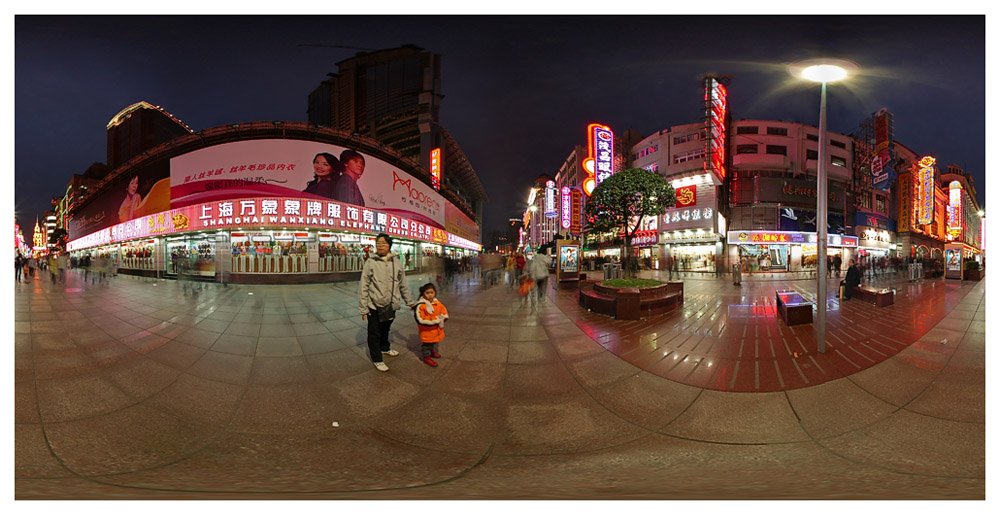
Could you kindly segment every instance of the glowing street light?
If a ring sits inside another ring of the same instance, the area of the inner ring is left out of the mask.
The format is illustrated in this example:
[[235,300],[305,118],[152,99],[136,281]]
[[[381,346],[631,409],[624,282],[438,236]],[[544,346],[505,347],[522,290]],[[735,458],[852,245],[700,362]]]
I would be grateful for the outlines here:
[[825,333],[827,302],[827,285],[825,276],[827,265],[827,234],[828,212],[827,149],[826,110],[826,83],[847,79],[856,73],[859,69],[858,65],[848,60],[829,58],[814,58],[797,61],[789,66],[789,72],[794,76],[821,83],[821,93],[818,152],[817,189],[817,303],[817,349],[819,353],[825,353]]

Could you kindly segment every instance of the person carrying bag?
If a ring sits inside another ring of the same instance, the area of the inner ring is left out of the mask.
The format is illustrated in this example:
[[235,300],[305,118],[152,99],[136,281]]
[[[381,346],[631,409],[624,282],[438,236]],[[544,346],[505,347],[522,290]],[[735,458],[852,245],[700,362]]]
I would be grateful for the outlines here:
[[368,321],[368,345],[371,359],[375,367],[380,371],[389,371],[383,360],[383,355],[396,356],[400,353],[390,348],[389,336],[390,328],[396,312],[401,306],[400,299],[406,303],[411,309],[415,306],[406,283],[404,269],[397,255],[390,252],[392,238],[383,232],[376,237],[376,253],[364,262],[359,287],[359,308],[362,319]]

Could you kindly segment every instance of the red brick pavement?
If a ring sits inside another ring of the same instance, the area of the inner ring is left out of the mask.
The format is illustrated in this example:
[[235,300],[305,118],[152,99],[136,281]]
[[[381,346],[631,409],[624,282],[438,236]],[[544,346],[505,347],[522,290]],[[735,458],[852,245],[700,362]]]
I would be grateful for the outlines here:
[[578,305],[576,289],[557,289],[551,284],[548,294],[561,310],[594,340],[621,358],[646,371],[687,385],[719,391],[752,392],[783,391],[813,386],[861,371],[888,359],[913,344],[950,312],[975,284],[941,279],[911,283],[893,278],[876,281],[875,285],[895,289],[894,304],[883,309],[857,299],[842,303],[836,296],[838,280],[831,279],[828,286],[827,342],[827,353],[817,353],[814,324],[788,327],[776,313],[775,291],[796,291],[815,304],[816,279],[744,282],[741,287],[717,278],[686,278],[684,305],[671,313],[638,321],[621,321],[588,311]]

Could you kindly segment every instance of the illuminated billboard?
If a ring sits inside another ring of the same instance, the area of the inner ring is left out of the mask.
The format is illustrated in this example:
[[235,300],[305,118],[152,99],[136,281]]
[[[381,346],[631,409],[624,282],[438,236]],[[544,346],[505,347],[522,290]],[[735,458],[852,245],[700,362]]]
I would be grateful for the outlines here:
[[707,77],[704,82],[705,88],[706,121],[705,123],[707,140],[706,145],[706,160],[703,168],[711,173],[719,185],[723,182],[726,174],[726,122],[728,111],[728,93],[726,87],[713,77]]
[[935,170],[934,166],[936,159],[930,156],[925,156],[918,162],[918,170],[916,175],[917,185],[917,218],[916,223],[922,225],[933,223],[935,175]]
[[303,140],[263,139],[220,144],[177,156],[170,160],[171,207],[175,208],[193,204],[245,197],[273,196],[324,199],[376,209],[444,228],[446,224],[446,200],[431,187],[388,163],[345,147]]
[[436,191],[440,191],[440,185],[442,168],[441,161],[441,148],[436,148],[431,151],[430,158],[430,171],[432,186]]
[[571,192],[571,201],[570,218],[571,216],[570,232],[576,234],[580,233],[582,230],[582,194],[578,189],[573,189]]
[[962,189],[959,181],[953,181],[949,183],[949,203],[947,208],[948,220],[948,231],[954,240],[961,240],[962,228]]
[[609,127],[600,124],[592,123],[587,127],[589,157],[583,161],[583,167],[588,175],[583,181],[583,190],[586,195],[590,196],[595,186],[614,173],[613,166],[614,151],[613,144],[613,133]]
[[893,121],[891,113],[887,109],[883,108],[874,114],[874,145],[871,168],[872,176],[872,183],[875,188],[882,190],[888,190],[895,178],[895,173],[892,166],[893,156]]
[[375,234],[383,232],[392,235],[481,251],[481,246],[475,242],[420,221],[369,208],[327,200],[301,197],[258,197],[232,200],[214,201],[171,209],[164,212],[144,216],[100,230],[69,242],[68,250],[72,251],[99,245],[184,232],[212,229],[238,229],[244,226],[276,228],[290,225],[328,230],[347,230]]

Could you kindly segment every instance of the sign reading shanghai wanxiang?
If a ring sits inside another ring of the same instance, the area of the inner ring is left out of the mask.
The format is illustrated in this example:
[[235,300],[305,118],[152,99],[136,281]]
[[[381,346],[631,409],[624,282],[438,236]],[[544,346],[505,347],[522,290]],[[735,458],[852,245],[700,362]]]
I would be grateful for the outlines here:
[[425,223],[364,207],[336,202],[302,198],[252,198],[197,204],[137,218],[96,232],[69,242],[67,246],[70,251],[134,239],[207,229],[226,228],[238,228],[243,226],[280,227],[291,225],[329,230],[341,229],[375,234],[382,232],[397,236],[476,250],[482,249],[479,244]]

